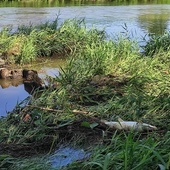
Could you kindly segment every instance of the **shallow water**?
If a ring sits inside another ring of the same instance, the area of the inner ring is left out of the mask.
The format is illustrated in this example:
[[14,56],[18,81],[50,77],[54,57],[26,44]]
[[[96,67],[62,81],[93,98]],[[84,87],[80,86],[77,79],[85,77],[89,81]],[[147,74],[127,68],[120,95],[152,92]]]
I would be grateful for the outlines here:
[[53,153],[53,155],[49,157],[51,164],[51,165],[53,168],[62,169],[63,167],[76,161],[78,161],[89,158],[90,157],[90,153],[89,152],[85,152],[84,150],[79,148],[75,148],[68,146],[64,147],[62,146],[57,150]]
[[10,86],[7,88],[2,88],[2,86],[0,86],[0,116],[6,116],[6,115],[8,111],[12,111],[12,109],[17,105],[15,104],[19,103],[27,97],[29,96],[29,93],[25,91],[24,86],[25,85],[21,84],[16,87],[14,86]]
[[[13,110],[16,105],[29,96],[30,96],[30,92],[28,88],[23,84],[23,80],[21,79],[15,79],[11,80],[0,80],[0,116],[6,116],[7,113]],[[65,61],[61,59],[53,59],[41,64],[36,63],[38,64],[31,66],[30,69],[34,69],[38,71],[38,74],[40,78],[45,79],[46,75],[53,77],[59,76],[59,69],[61,66],[63,67],[65,63]],[[46,81],[45,83],[47,83]]]
[[31,24],[35,25],[49,21],[53,21],[59,14],[59,23],[71,18],[85,18],[86,23],[89,28],[93,26],[99,29],[106,29],[107,34],[112,34],[124,32],[123,26],[126,24],[128,32],[133,32],[133,36],[138,37],[143,36],[148,33],[153,33],[160,34],[164,32],[165,30],[170,28],[170,5],[160,4],[162,5],[142,5],[120,6],[80,6],[66,7],[32,8],[15,8],[17,7],[9,8],[10,7],[4,8],[0,8],[0,26],[1,30],[4,26],[12,26],[16,29],[20,25],[27,25]]

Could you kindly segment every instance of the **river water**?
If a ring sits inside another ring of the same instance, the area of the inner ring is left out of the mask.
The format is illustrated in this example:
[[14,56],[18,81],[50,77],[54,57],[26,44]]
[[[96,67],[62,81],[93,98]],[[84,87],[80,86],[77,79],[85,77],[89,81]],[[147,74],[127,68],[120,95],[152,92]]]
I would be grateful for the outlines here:
[[111,34],[119,33],[125,31],[122,27],[126,24],[129,32],[133,32],[134,36],[140,37],[146,35],[147,33],[151,33],[162,34],[165,30],[170,28],[170,5],[158,4],[160,5],[141,5],[119,6],[81,6],[53,7],[35,8],[29,7],[25,8],[21,7],[6,7],[0,8],[0,30],[5,26],[13,26],[14,29],[21,25],[27,25],[32,24],[34,25],[46,22],[47,21],[53,21],[59,14],[59,23],[60,23],[67,19],[74,18],[85,18],[86,23],[88,27],[94,26],[100,29],[105,28],[106,32]]
[[[35,3],[22,3],[17,2],[13,3],[11,1],[7,3],[0,2],[0,31],[3,27],[12,26],[14,30],[20,25],[28,25],[30,24],[35,25],[56,19],[57,15],[59,16],[59,23],[61,23],[67,19],[75,18],[79,19],[84,18],[86,22],[88,28],[92,27],[96,27],[98,29],[105,29],[107,34],[111,35],[119,34],[123,32],[128,32],[130,36],[135,39],[139,42],[141,42],[143,37],[148,34],[154,33],[159,35],[170,29],[170,4],[137,4],[133,5],[125,4],[119,4],[104,2],[100,3],[80,4],[82,3],[71,4],[67,3],[61,4],[54,3],[48,4],[43,3],[38,5]],[[3,86],[2,83],[7,83],[0,81],[0,116],[5,116],[7,112],[12,110],[18,101],[19,102],[30,95],[26,92],[22,83],[16,87],[12,83],[8,88]],[[49,70],[50,69],[58,67],[56,60],[56,66],[49,66]],[[41,67],[44,68],[44,66]]]

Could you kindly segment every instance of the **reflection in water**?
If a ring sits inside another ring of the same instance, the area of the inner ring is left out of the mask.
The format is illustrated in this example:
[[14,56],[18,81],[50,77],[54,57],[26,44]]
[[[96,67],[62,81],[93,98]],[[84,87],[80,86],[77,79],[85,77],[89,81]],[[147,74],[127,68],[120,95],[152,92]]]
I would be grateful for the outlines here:
[[13,110],[13,108],[17,105],[15,104],[19,103],[27,97],[30,95],[25,91],[24,86],[23,84],[19,84],[17,87],[13,86],[9,86],[8,88],[4,88],[4,90],[0,85],[0,116],[6,116],[6,113]]
[[40,91],[41,89],[40,85],[35,82],[27,82],[25,83],[24,84],[24,90],[30,94],[31,96],[34,92],[34,91],[39,89]]
[[3,89],[10,87],[8,86],[13,86],[17,87],[19,85],[23,84],[23,79],[4,79],[0,80],[0,85],[2,88]]
[[[26,98],[31,94],[32,94],[34,90],[38,87],[39,87],[36,82],[28,83],[25,82],[23,85],[23,79],[3,79],[1,80],[0,81],[0,117],[2,116],[6,116],[6,113],[12,111],[16,105],[18,103],[19,103]],[[37,75],[42,79],[44,79],[44,83],[48,86],[48,82],[46,79],[46,75],[50,76],[54,78],[57,76],[59,76],[59,70],[58,68],[44,67],[45,68],[41,68],[40,73]],[[55,63],[54,61],[53,65]],[[47,66],[49,64],[48,62]],[[40,89],[41,91],[41,88]]]
[[170,17],[170,13],[161,13],[159,14],[147,14],[139,15],[139,16],[138,20],[141,27],[148,31],[148,33],[153,33],[157,35],[162,35],[166,30],[167,28],[168,30],[168,22]]

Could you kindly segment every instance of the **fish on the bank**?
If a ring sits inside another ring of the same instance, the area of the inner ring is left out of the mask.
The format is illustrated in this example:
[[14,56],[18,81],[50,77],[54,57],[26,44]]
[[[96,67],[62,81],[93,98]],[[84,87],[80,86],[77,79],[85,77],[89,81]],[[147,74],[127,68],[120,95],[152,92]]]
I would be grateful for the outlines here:
[[110,121],[102,120],[102,124],[103,123],[110,127],[110,128],[114,128],[120,130],[134,131],[143,132],[141,131],[153,130],[157,130],[157,127],[155,126],[153,126],[149,124],[136,122],[134,121],[123,121],[123,120],[119,118],[117,122],[115,121]]

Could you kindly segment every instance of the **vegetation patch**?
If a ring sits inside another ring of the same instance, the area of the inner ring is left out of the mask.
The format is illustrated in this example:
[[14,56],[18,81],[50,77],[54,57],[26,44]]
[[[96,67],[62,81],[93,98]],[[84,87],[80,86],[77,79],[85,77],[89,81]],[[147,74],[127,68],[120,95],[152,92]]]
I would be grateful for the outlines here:
[[[157,46],[151,46],[152,38],[145,47],[147,55],[140,54],[138,44],[130,40],[126,37],[121,36],[117,37],[113,40],[107,39],[103,31],[99,31],[95,29],[87,30],[83,21],[68,20],[60,26],[56,25],[57,21],[51,24],[48,23],[42,26],[19,29],[15,34],[9,34],[9,32],[1,31],[1,37],[6,36],[0,44],[4,47],[1,52],[3,53],[11,48],[9,41],[4,43],[6,38],[10,40],[20,36],[24,37],[21,42],[23,47],[29,38],[32,40],[32,49],[36,49],[35,56],[40,57],[43,55],[49,56],[53,53],[68,55],[67,65],[53,81],[57,84],[56,88],[49,88],[41,92],[36,90],[30,99],[28,98],[24,107],[20,104],[10,113],[4,118],[0,118],[0,141],[1,145],[0,149],[3,153],[0,158],[0,167],[18,168],[18,162],[25,162],[20,157],[13,161],[13,156],[12,148],[29,148],[30,146],[39,153],[41,152],[38,148],[44,149],[47,153],[51,153],[56,147],[62,143],[67,143],[80,146],[86,146],[93,154],[86,160],[75,162],[64,168],[71,169],[123,169],[129,170],[144,169],[170,169],[170,132],[170,121],[170,83],[168,46],[163,50]],[[117,121],[117,117],[126,120],[148,123],[157,127],[157,131],[147,131],[143,132],[129,131],[122,131],[110,128],[104,124],[102,120],[113,121]],[[14,55],[14,61],[21,63],[25,62],[24,56],[21,52]],[[33,166],[32,162],[26,164],[24,168],[31,166],[35,169],[42,166],[42,158],[39,158],[37,163]],[[43,169],[49,169],[50,165],[46,159]]]
[[58,26],[58,17],[56,20],[51,23],[47,23],[37,26],[33,26],[31,25],[27,27],[25,26],[21,26],[12,34],[12,29],[6,28],[0,32],[0,48],[1,58],[5,59],[7,63],[24,64],[31,62],[42,56],[50,57],[54,54],[61,56],[62,53],[63,57],[77,52],[80,48],[84,48],[86,45],[99,40],[103,38],[104,32],[102,35],[100,31],[94,30],[87,31],[84,24],[84,20],[74,20],[76,19],[65,21],[62,25]]

